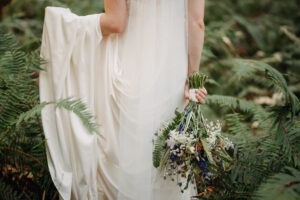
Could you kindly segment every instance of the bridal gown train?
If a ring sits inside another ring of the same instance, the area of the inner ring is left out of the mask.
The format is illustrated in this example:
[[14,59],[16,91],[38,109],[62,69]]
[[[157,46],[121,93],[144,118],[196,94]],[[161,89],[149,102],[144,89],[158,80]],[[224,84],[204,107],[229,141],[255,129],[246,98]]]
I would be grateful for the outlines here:
[[52,179],[59,193],[60,199],[69,200],[170,200],[189,199],[195,192],[192,186],[182,194],[176,183],[169,180],[165,180],[157,175],[157,169],[152,166],[153,135],[163,122],[173,117],[175,108],[182,109],[186,102],[184,98],[184,86],[187,73],[187,0],[127,0],[128,20],[125,32],[103,37],[99,23],[102,13],[79,16],[71,12],[70,8],[52,7],[46,7],[41,48],[41,55],[48,63],[41,65],[46,71],[40,71],[40,102],[57,101],[64,98],[71,97],[79,98],[86,103],[90,112],[95,116],[95,120],[100,126],[100,131],[105,140],[94,134],[89,133],[80,120],[74,113],[61,108],[55,110],[53,104],[47,105],[42,111],[42,120],[46,142],[47,161]]

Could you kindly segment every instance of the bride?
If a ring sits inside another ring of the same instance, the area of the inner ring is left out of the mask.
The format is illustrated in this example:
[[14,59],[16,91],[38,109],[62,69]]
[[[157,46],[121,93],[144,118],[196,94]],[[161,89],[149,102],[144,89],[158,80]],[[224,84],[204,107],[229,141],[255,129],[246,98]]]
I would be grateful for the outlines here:
[[[163,122],[173,117],[176,108],[182,109],[191,98],[188,86],[187,77],[191,74],[198,71],[200,62],[204,36],[204,0],[104,0],[105,13],[79,16],[71,12],[69,8],[51,7],[46,7],[41,50],[41,57],[48,61],[44,66],[46,71],[40,71],[40,101],[54,101],[71,96],[81,98],[86,104],[95,117],[96,122],[100,124],[100,132],[106,139],[101,138],[97,135],[88,132],[76,115],[63,109],[54,110],[51,105],[42,110],[42,119],[46,143],[47,160],[52,179],[59,193],[60,199],[97,200],[171,200],[187,199],[196,194],[194,186],[190,184],[189,189],[182,194],[175,182],[165,180],[158,174],[158,170],[152,166],[153,135]],[[206,88],[196,90],[196,98],[201,104],[205,104]]]

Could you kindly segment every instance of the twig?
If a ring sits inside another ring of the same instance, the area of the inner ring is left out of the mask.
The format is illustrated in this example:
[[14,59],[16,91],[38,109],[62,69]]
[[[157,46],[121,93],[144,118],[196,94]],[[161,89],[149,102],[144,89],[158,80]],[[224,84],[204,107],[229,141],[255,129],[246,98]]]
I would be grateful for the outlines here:
[[43,194],[42,200],[45,200],[46,191],[44,189]]
[[55,200],[58,194],[57,190],[51,200]]
[[284,185],[286,186],[284,187],[289,187],[295,184],[300,184],[300,181],[290,181]]

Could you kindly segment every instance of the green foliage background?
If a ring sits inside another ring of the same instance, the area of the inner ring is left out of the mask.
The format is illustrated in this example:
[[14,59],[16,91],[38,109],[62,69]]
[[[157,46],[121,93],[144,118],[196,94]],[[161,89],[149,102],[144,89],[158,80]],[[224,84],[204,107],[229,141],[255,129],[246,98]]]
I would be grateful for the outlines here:
[[[205,42],[199,71],[209,76],[205,86],[209,93],[203,106],[207,117],[213,119],[217,118],[222,120],[224,134],[228,135],[236,144],[233,167],[227,174],[221,174],[212,191],[199,191],[202,199],[300,199],[300,132],[299,115],[300,105],[299,101],[300,91],[300,28],[298,23],[300,19],[300,2],[296,0],[283,1],[279,0],[207,0],[205,11]],[[79,100],[62,100],[58,102],[49,102],[39,103],[39,92],[36,83],[40,63],[39,52],[45,6],[57,6],[68,7],[74,12],[81,15],[103,12],[103,2],[98,0],[56,0],[52,1],[36,0],[2,0],[0,4],[1,17],[0,26],[1,33],[0,38],[0,193],[0,199],[58,199],[57,192],[53,185],[47,166],[40,112],[47,104],[55,104],[78,114],[89,128],[97,127],[90,122],[91,117]]]

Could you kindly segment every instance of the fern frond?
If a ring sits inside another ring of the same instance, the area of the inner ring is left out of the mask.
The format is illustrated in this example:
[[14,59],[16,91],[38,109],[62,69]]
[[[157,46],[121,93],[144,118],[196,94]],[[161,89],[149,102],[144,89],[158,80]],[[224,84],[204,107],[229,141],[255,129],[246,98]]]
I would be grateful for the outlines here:
[[57,102],[55,106],[55,110],[56,108],[60,108],[62,107],[68,110],[73,112],[79,117],[83,124],[87,129],[90,133],[96,133],[101,137],[104,139],[104,137],[100,134],[99,129],[99,124],[95,123],[94,120],[93,116],[88,110],[86,106],[81,100],[82,99],[73,99],[73,97],[67,97],[69,98],[62,99]]
[[14,190],[10,185],[6,183],[2,177],[0,179],[0,199],[5,200],[21,200],[25,198],[22,193],[19,192]]
[[161,165],[160,164],[162,157],[162,150],[164,149],[165,143],[165,137],[163,136],[158,136],[155,142],[154,147],[152,158],[153,162],[153,166],[156,168],[157,168]]
[[19,115],[19,117],[17,121],[16,122],[16,126],[19,127],[21,122],[25,122],[29,119],[34,117],[40,114],[42,109],[48,104],[50,103],[45,102],[41,102],[43,103],[38,104],[31,109]]
[[296,200],[300,198],[300,171],[294,168],[288,167],[286,167],[283,171],[272,176],[267,179],[261,184],[255,193],[255,200],[275,200],[273,199],[280,200]]
[[288,158],[289,162],[293,163],[295,167],[296,166],[299,167],[300,165],[300,143],[299,145],[300,137],[300,127],[296,127],[289,117],[281,116],[277,117],[279,118],[274,119],[272,126],[276,130],[275,141],[281,148],[284,155]]
[[244,123],[245,119],[245,116],[239,113],[232,113],[234,114],[229,114],[225,115],[226,126],[228,127],[228,131],[230,134],[237,135],[247,135],[250,129],[249,125],[247,125]]
[[235,110],[236,109],[238,109],[242,111],[243,112],[250,112],[256,109],[260,105],[257,105],[252,102],[244,100],[234,97],[230,96],[218,95],[207,95],[205,98],[205,102],[209,105],[214,105],[227,106]]

